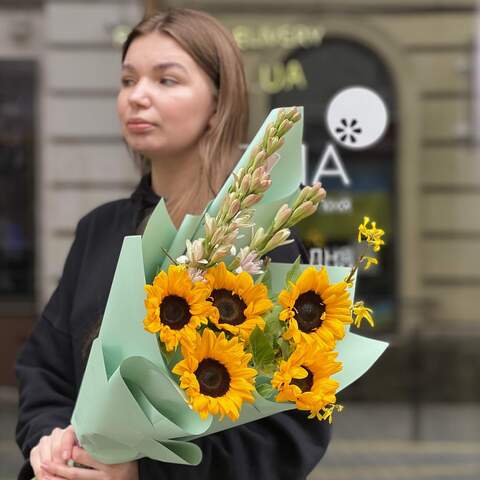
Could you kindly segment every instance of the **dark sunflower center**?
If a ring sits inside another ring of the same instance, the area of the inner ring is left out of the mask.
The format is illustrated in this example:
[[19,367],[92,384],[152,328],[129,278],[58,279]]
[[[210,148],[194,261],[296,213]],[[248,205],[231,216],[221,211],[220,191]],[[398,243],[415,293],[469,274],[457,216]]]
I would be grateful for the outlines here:
[[308,292],[301,294],[296,301],[294,307],[296,311],[295,318],[296,319],[300,330],[306,333],[309,333],[321,326],[322,322],[321,316],[325,311],[325,306],[320,295],[312,291],[308,291]]
[[162,323],[175,330],[179,330],[189,322],[191,315],[190,316],[189,306],[187,302],[184,298],[173,295],[169,295],[163,299],[160,308],[160,318]]
[[246,305],[239,296],[226,289],[214,289],[211,295],[213,298],[213,304],[219,311],[220,318],[219,322],[234,325],[239,325],[245,321],[244,310],[246,309]]
[[200,388],[200,393],[213,397],[217,397],[225,395],[228,392],[230,384],[230,376],[226,367],[217,360],[209,358],[205,358],[200,362],[196,371],[195,372]]
[[297,386],[301,389],[302,393],[311,391],[313,384],[313,382],[314,378],[312,373],[307,367],[303,366],[302,367],[307,371],[307,375],[305,378],[301,379],[293,379],[290,383]]

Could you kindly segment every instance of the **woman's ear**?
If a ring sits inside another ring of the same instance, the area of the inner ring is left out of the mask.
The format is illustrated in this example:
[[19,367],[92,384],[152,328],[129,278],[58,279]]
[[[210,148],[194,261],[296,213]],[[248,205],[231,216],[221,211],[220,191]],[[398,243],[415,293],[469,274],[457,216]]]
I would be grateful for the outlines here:
[[216,110],[215,110],[208,121],[207,126],[207,131],[209,131],[216,127],[218,123],[218,115]]
[[218,100],[216,92],[213,96],[212,101],[213,99],[210,109],[211,107],[211,113],[210,117],[208,121],[206,130],[209,131],[216,127],[218,123]]

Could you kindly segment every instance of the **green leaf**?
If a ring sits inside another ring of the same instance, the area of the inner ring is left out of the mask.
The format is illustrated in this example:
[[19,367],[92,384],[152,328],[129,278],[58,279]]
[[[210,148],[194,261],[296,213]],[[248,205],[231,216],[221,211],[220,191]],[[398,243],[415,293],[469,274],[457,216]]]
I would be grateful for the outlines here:
[[177,363],[183,359],[179,348],[171,351],[167,351],[163,342],[157,337],[159,347],[166,364],[171,371]]
[[275,368],[274,362],[275,358],[275,354],[270,341],[265,333],[260,330],[257,325],[250,336],[249,342],[256,370],[265,371]]
[[279,319],[279,315],[283,308],[281,305],[275,304],[272,310],[264,317],[266,324],[265,331],[266,335],[274,339],[278,338],[282,332],[282,325]]
[[281,350],[283,359],[286,360],[289,358],[293,350],[291,344],[287,341],[282,338],[281,338],[277,341]]
[[290,269],[287,273],[285,279],[285,287],[289,289],[289,283],[292,282],[296,282],[300,273],[300,262],[301,258],[299,255],[297,258]]
[[259,385],[257,388],[257,392],[264,398],[268,400],[272,400],[274,396],[274,390],[271,384],[267,383],[266,383]]
[[274,401],[275,396],[278,394],[278,390],[274,389],[271,383],[272,378],[270,376],[260,375],[256,379],[256,389],[259,394],[264,398],[268,400]]

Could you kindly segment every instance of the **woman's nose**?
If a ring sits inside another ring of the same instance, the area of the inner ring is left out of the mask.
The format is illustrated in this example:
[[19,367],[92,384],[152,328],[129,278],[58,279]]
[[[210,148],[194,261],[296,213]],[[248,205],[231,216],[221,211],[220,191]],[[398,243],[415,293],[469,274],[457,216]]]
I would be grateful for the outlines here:
[[140,106],[147,109],[151,104],[150,94],[148,90],[148,87],[145,82],[139,81],[134,87],[131,91],[129,97],[129,101],[132,105],[136,106]]

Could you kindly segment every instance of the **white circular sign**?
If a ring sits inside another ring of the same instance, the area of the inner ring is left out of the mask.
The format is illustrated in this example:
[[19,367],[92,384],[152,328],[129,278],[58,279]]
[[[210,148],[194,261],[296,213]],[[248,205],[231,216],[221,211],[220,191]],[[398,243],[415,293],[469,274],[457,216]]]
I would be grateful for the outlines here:
[[371,146],[379,140],[385,132],[388,121],[388,116],[386,107],[380,96],[370,89],[362,87],[350,87],[339,92],[330,102],[327,108],[326,119],[327,127],[331,135],[340,145],[353,150],[359,150],[367,148]]

